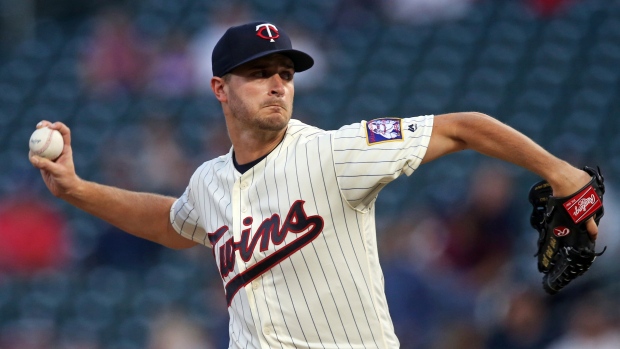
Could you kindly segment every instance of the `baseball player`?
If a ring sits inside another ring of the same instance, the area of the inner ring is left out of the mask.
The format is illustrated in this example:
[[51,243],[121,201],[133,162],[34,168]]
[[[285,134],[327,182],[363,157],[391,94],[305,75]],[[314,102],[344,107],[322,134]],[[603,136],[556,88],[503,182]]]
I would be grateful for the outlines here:
[[[183,195],[177,199],[153,194],[132,192],[79,179],[75,172],[72,157],[70,129],[62,123],[40,122],[39,127],[50,125],[62,133],[66,145],[61,157],[54,162],[30,154],[31,163],[41,171],[45,183],[54,195],[130,233],[175,249],[187,248],[199,244],[211,247],[221,276],[230,318],[229,348],[399,348],[384,293],[382,273],[377,252],[374,211],[376,198],[383,187],[402,174],[410,175],[421,165],[452,152],[469,149],[516,164],[532,171],[549,181],[556,196],[572,193],[591,179],[588,174],[551,155],[525,136],[484,114],[471,112],[403,118],[385,117],[344,126],[338,130],[326,131],[293,119],[294,74],[311,68],[313,60],[308,54],[293,49],[289,38],[281,28],[265,21],[230,27],[215,46],[212,57],[213,68],[212,89],[221,106],[233,146],[229,153],[206,162],[195,171]],[[595,237],[597,226],[590,220],[587,231]]]

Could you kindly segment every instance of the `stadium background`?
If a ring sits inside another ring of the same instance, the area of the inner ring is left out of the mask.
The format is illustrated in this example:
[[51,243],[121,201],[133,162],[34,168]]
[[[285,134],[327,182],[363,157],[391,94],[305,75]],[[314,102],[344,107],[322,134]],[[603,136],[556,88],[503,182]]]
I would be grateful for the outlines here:
[[227,316],[223,293],[210,250],[198,247],[185,251],[166,250],[128,236],[50,196],[27,159],[27,140],[40,119],[64,121],[72,130],[76,167],[80,177],[122,187],[179,196],[197,164],[229,150],[229,144],[219,106],[207,89],[210,49],[225,27],[241,21],[263,19],[286,28],[297,47],[310,52],[318,60],[313,72],[296,76],[295,117],[327,129],[364,119],[469,110],[485,112],[520,130],[556,154],[578,166],[600,164],[607,179],[606,212],[599,246],[609,247],[590,272],[554,298],[543,294],[534,259],[536,232],[530,228],[526,191],[538,178],[515,167],[490,160],[468,151],[443,158],[385,188],[377,204],[381,255],[391,312],[404,348],[620,348],[620,242],[616,185],[620,167],[620,117],[620,2],[615,0],[475,0],[330,0],[210,1],[206,0],[48,1],[0,1],[0,8],[0,348],[116,348],[224,348],[227,344]]

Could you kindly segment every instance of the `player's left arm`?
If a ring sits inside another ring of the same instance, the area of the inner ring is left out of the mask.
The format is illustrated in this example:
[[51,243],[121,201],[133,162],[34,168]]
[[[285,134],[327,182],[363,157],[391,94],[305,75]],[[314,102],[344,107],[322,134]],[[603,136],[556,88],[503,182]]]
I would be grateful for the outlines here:
[[[471,149],[485,155],[512,163],[539,175],[550,183],[553,189],[553,195],[560,197],[571,195],[581,188],[591,180],[590,175],[551,154],[526,136],[507,125],[485,114],[474,112],[461,112],[439,115],[435,117],[432,133],[426,154],[422,163],[426,163],[447,154],[466,149]],[[588,231],[593,237],[597,235],[598,230],[592,218],[588,223]]]

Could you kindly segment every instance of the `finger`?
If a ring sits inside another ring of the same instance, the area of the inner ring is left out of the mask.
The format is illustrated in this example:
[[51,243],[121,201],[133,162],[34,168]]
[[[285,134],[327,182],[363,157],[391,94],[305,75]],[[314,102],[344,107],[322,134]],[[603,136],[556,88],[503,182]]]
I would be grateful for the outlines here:
[[29,160],[34,167],[39,168],[39,160],[40,159],[37,159],[41,157],[34,155],[32,151],[29,151],[28,156]]
[[47,159],[44,158],[33,154],[32,151],[29,151],[29,159],[32,165],[40,170],[42,165],[43,167],[43,161]]
[[36,126],[37,129],[44,127],[47,127],[51,129],[58,130],[61,134],[63,137],[63,141],[65,145],[70,145],[71,139],[70,129],[63,123],[62,122],[58,122],[50,123],[52,122],[45,120],[41,120]]
[[42,120],[36,125],[36,129],[39,129],[43,127],[49,127],[53,124],[52,123],[46,120]]
[[598,233],[598,227],[596,224],[594,220],[594,218],[590,218],[586,223],[586,228],[592,240],[596,240]]
[[50,160],[40,156],[36,155],[35,155],[31,152],[29,152],[29,159],[32,165],[37,168],[41,170],[44,170],[49,172],[53,172],[58,169],[60,165],[57,164]]
[[70,145],[71,143],[71,133],[69,127],[64,124],[65,123],[59,122],[55,122],[49,126],[51,128],[59,131],[63,137],[64,143],[66,145]]

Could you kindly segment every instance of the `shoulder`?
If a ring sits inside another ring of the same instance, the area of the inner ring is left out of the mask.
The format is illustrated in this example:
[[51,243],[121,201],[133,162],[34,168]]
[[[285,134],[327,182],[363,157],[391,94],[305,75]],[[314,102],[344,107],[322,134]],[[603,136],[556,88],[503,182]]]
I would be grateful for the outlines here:
[[193,182],[200,179],[200,178],[204,179],[205,177],[214,175],[215,173],[224,169],[232,162],[231,153],[229,153],[220,156],[207,161],[202,164],[196,169],[191,177],[190,182]]
[[289,122],[288,127],[286,134],[292,137],[306,137],[306,138],[315,136],[319,136],[327,133],[328,132],[318,127],[306,124],[300,121],[292,118]]
[[318,127],[306,124],[300,121],[295,119],[291,119],[288,126],[287,134],[288,136],[297,137],[311,138],[325,136],[333,136],[337,134],[358,134],[365,124],[365,121],[363,121],[343,126],[338,129],[334,130],[325,130]]

